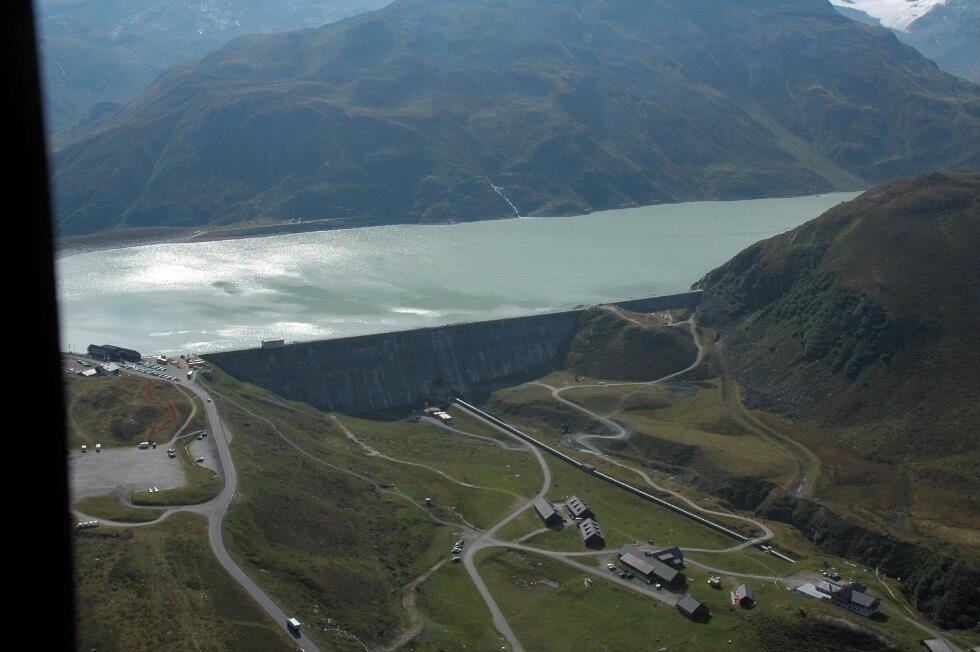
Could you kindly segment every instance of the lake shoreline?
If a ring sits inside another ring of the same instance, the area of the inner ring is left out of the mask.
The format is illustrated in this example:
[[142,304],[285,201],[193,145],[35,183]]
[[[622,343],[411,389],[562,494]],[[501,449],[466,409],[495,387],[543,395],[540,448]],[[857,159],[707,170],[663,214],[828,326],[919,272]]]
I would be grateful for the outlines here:
[[496,215],[442,222],[409,222],[396,220],[364,222],[362,217],[328,218],[300,222],[290,221],[196,228],[192,227],[136,227],[104,231],[83,235],[54,238],[55,260],[78,254],[159,244],[181,244],[267,237],[292,234],[402,225],[421,226],[443,226],[507,220],[563,218],[589,215],[607,211],[700,203],[726,203],[746,201],[789,199],[852,192],[863,192],[865,189],[851,190],[834,189],[819,193],[719,199],[696,199],[640,205],[628,204],[598,208],[585,211],[533,214],[516,217],[510,212]]

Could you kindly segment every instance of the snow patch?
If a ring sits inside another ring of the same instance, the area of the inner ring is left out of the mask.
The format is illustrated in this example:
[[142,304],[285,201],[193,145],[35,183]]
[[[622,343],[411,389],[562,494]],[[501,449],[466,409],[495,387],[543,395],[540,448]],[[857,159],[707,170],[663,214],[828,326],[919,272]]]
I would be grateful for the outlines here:
[[903,31],[908,31],[909,26],[918,19],[927,14],[936,7],[946,4],[947,0],[829,0],[834,5],[859,10],[880,21],[883,26]]

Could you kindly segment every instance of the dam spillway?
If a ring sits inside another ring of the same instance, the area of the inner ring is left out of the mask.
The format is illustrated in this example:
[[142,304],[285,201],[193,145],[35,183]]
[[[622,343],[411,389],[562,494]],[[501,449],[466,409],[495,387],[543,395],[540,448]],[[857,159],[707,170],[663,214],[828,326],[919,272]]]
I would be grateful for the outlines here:
[[[578,309],[519,317],[317,341],[301,342],[273,348],[257,348],[207,354],[202,356],[236,378],[273,392],[286,399],[307,403],[322,410],[356,414],[418,405],[423,401],[443,400],[455,394],[471,395],[537,378],[559,368],[585,309]],[[631,311],[641,312],[698,307],[700,291],[679,294],[609,303]]]

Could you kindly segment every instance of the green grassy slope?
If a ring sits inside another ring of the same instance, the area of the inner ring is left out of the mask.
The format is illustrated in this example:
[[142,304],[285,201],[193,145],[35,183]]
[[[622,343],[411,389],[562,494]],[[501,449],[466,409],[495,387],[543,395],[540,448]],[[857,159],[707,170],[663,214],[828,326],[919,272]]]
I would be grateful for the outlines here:
[[233,652],[291,650],[296,646],[264,614],[215,561],[208,545],[205,519],[195,515],[175,515],[160,524],[129,530],[102,527],[78,532],[73,542],[79,650],[209,650]]
[[[525,452],[505,450],[491,443],[450,434],[426,423],[337,416],[338,421],[308,406],[287,403],[269,393],[238,383],[219,371],[214,380],[219,408],[234,434],[232,449],[239,475],[239,499],[229,512],[226,528],[228,545],[245,569],[289,612],[299,614],[316,640],[327,649],[356,647],[355,637],[369,645],[385,645],[411,625],[402,603],[404,587],[446,558],[465,521],[485,528],[508,513],[539,481],[532,457]],[[350,439],[339,424],[372,449],[408,464],[380,458]],[[431,509],[424,508],[425,497],[433,499]],[[435,468],[460,482],[445,478]]]
[[66,376],[66,406],[69,428],[68,439],[71,446],[86,444],[90,447],[99,442],[105,447],[134,445],[142,441],[168,442],[191,413],[191,400],[172,384],[126,375],[89,378]]
[[196,2],[174,0],[37,0],[36,9],[49,135],[57,145],[70,142],[84,130],[71,128],[88,117],[93,108],[131,100],[167,68],[203,56],[242,34],[275,32],[316,26],[383,6],[388,0],[303,0],[277,4],[253,0],[231,0]]

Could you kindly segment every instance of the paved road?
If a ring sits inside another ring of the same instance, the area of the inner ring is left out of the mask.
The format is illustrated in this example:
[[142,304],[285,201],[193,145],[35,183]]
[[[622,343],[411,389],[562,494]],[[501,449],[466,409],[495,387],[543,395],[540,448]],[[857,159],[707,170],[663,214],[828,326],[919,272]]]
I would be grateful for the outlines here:
[[307,652],[319,652],[319,648],[303,634],[294,635],[286,628],[285,623],[288,617],[262,589],[237,565],[228,553],[223,542],[222,522],[227,511],[236,494],[237,486],[237,474],[231,454],[227,430],[207,392],[194,382],[183,382],[182,384],[202,399],[211,434],[216,445],[225,482],[221,493],[210,503],[212,511],[209,515],[208,534],[213,553],[223,567],[259,605],[270,617],[274,623],[296,639],[298,645]]
[[532,499],[522,501],[517,508],[488,530],[478,535],[475,541],[466,546],[462,557],[464,566],[491,613],[494,627],[507,641],[513,652],[523,652],[523,648],[476,568],[474,557],[479,551],[489,547],[498,547],[502,544],[494,538],[495,533],[512,521],[529,508],[535,499],[545,496],[552,483],[551,471],[542,454],[537,448],[494,424],[489,424],[498,430],[531,450],[538,462],[542,472],[542,486]]
[[592,384],[570,384],[558,388],[539,382],[533,383],[551,390],[552,397],[563,404],[588,416],[601,424],[613,434],[606,435],[578,433],[572,437],[590,453],[609,463],[639,475],[647,484],[658,491],[667,493],[686,504],[692,510],[709,515],[736,520],[747,523],[758,529],[763,535],[748,540],[735,546],[722,550],[696,548],[684,549],[693,552],[734,552],[773,539],[773,533],[766,525],[756,520],[728,512],[708,509],[697,504],[683,494],[658,484],[644,471],[623,463],[617,459],[604,453],[591,442],[596,439],[609,440],[624,440],[629,438],[629,432],[620,424],[562,396],[564,392],[579,388],[601,388],[631,386],[655,386],[692,371],[702,364],[706,349],[700,338],[694,318],[679,322],[671,322],[671,326],[678,327],[686,325],[689,329],[697,350],[695,360],[685,368],[651,381]]
[[[214,443],[217,449],[224,485],[220,493],[214,499],[198,505],[174,507],[166,510],[160,519],[147,523],[134,524],[113,522],[99,518],[101,523],[122,527],[143,527],[156,524],[175,512],[191,512],[204,515],[208,520],[208,539],[214,555],[220,564],[258,604],[274,623],[295,640],[298,646],[306,652],[319,652],[319,648],[304,634],[294,635],[285,626],[287,616],[263,590],[236,564],[227,551],[223,540],[222,523],[228,509],[235,497],[237,489],[237,474],[229,447],[230,435],[219,415],[215,404],[206,390],[195,382],[181,380],[174,383],[190,391],[201,399]],[[128,370],[127,373],[140,373]]]

